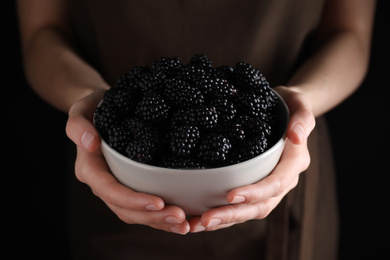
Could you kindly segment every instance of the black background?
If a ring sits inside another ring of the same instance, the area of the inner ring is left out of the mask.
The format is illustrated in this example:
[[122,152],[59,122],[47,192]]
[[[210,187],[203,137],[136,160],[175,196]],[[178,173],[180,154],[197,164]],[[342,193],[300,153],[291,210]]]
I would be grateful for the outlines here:
[[[66,216],[68,207],[66,198],[67,146],[68,140],[65,134],[66,115],[43,102],[28,86],[24,77],[21,61],[18,28],[14,0],[1,1],[2,36],[1,41],[1,95],[2,99],[0,112],[1,132],[2,196],[3,234],[5,242],[3,255],[13,256],[12,259],[69,259]],[[389,55],[390,40],[389,33],[389,1],[379,0],[377,7],[370,65],[368,73],[361,87],[342,104],[327,114],[332,140],[338,175],[338,190],[341,224],[340,247],[340,259],[382,259],[390,254],[388,242],[389,228],[389,179],[390,167],[389,136],[388,131],[390,124],[388,97],[390,88]]]

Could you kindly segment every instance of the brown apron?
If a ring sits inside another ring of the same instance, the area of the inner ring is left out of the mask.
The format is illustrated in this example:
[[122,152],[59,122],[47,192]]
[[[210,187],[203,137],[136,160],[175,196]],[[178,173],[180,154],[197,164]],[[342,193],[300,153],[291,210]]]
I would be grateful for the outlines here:
[[[194,54],[203,53],[210,57],[216,65],[232,65],[238,61],[245,61],[260,69],[273,85],[286,84],[304,50],[303,46],[320,19],[323,1],[303,0],[296,1],[284,0],[257,1],[253,0],[181,1],[69,0],[69,9],[80,51],[89,62],[98,69],[109,83],[113,84],[117,76],[137,65],[150,65],[152,61],[162,56],[177,56],[185,62]],[[309,139],[311,162],[309,169],[301,175],[299,185],[290,192],[266,219],[250,221],[221,230],[181,236],[139,225],[128,225],[120,221],[90,190],[86,185],[79,183],[71,174],[70,237],[74,259],[267,259],[332,260],[337,254],[337,209],[333,165],[325,121],[319,118],[315,129]]]

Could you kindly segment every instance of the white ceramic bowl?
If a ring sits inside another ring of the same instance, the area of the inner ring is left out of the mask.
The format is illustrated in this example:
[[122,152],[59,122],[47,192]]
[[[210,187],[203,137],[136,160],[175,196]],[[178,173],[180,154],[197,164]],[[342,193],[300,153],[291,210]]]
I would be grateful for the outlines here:
[[285,142],[285,134],[289,118],[289,112],[285,103],[279,95],[278,96],[280,101],[277,110],[277,115],[280,121],[280,129],[277,130],[280,137],[277,142],[264,153],[252,159],[233,165],[219,168],[186,170],[178,169],[170,169],[148,165],[136,162],[124,156],[113,149],[102,139],[101,148],[112,173],[121,183],[137,191],[152,194],[159,196],[164,200],[166,204],[173,204],[180,207],[189,215],[200,215],[207,210],[211,208],[228,204],[226,198],[227,193],[232,189],[257,182],[267,176],[274,168],[277,164],[284,148]]

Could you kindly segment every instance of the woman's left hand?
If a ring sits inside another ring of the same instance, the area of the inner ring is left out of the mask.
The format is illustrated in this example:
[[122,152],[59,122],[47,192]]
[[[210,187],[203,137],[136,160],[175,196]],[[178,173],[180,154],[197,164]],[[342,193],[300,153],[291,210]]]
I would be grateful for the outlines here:
[[315,124],[315,119],[312,112],[310,103],[307,101],[306,97],[294,88],[280,87],[274,88],[283,98],[289,107],[290,113],[290,120],[287,131],[287,138],[284,150],[278,164],[269,176],[254,184],[234,189],[227,194],[227,200],[231,205],[214,208],[207,211],[200,217],[194,217],[189,220],[190,226],[190,232],[210,231],[228,227],[232,225],[254,219],[265,219],[289,191],[295,187],[298,183],[300,173],[307,169],[310,163],[310,157],[307,145],[307,139]]

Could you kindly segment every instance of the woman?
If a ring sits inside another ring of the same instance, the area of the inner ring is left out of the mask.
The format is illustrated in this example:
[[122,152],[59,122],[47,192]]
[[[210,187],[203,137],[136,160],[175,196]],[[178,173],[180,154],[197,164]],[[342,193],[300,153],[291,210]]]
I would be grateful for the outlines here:
[[[337,253],[337,218],[334,179],[325,124],[321,116],[344,100],[359,86],[367,69],[375,1],[358,0],[238,1],[129,1],[46,0],[26,1],[19,0],[18,6],[26,75],[33,89],[45,100],[57,108],[70,114],[66,129],[68,137],[77,145],[75,172],[78,180],[91,188],[76,183],[72,183],[73,207],[72,234],[73,253],[76,259],[166,258],[207,259],[334,259]],[[238,61],[248,62],[263,73],[288,104],[291,116],[287,132],[287,143],[279,164],[267,178],[257,183],[230,191],[226,197],[230,205],[209,210],[201,216],[188,219],[179,207],[165,205],[161,198],[137,192],[122,185],[112,176],[99,148],[100,139],[91,121],[92,115],[105,90],[113,86],[116,77],[137,65],[150,65],[152,61],[162,56],[178,56],[185,62],[195,53],[204,53],[217,65],[232,65]],[[171,233],[188,234],[182,237]]]

